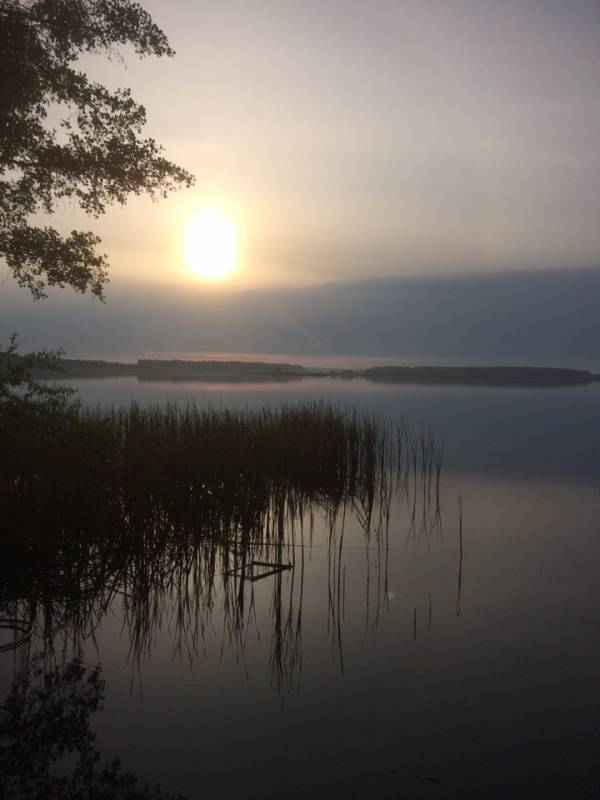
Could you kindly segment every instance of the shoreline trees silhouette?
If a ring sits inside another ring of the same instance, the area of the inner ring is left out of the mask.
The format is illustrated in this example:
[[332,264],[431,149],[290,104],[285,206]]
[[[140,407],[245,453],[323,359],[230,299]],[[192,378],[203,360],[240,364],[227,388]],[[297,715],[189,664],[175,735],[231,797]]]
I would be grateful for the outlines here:
[[28,289],[36,300],[45,298],[47,286],[71,287],[80,294],[88,291],[102,300],[108,277],[108,258],[97,250],[100,240],[93,232],[74,230],[64,236],[52,226],[32,223],[32,217],[54,213],[57,203],[66,199],[76,202],[85,213],[98,218],[111,203],[125,203],[129,195],[146,193],[158,199],[179,186],[191,186],[195,180],[190,173],[166,159],[161,146],[152,138],[143,136],[142,130],[146,122],[146,109],[132,98],[129,88],[113,91],[86,76],[77,63],[83,54],[103,54],[113,58],[123,47],[131,47],[138,56],[174,56],[165,35],[139,3],[125,0],[0,0],[0,253],[18,284]]

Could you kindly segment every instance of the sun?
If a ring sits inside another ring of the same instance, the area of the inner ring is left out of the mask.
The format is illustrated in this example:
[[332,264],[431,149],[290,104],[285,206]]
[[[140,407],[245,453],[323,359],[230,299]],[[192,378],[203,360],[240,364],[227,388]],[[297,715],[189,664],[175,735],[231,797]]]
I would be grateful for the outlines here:
[[225,279],[230,275],[235,264],[237,245],[236,231],[230,219],[219,211],[215,209],[206,209],[196,214],[191,220],[186,234],[184,261],[188,269],[200,278],[210,281],[216,281]]

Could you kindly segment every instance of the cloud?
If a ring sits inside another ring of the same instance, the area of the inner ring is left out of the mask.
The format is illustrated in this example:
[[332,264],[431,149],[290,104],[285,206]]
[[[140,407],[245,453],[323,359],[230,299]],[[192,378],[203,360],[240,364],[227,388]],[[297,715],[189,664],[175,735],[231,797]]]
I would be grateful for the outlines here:
[[415,278],[401,278],[338,282],[310,288],[261,291],[189,291],[129,286],[113,287],[106,306],[63,291],[54,292],[47,302],[33,304],[24,292],[6,286],[0,305],[0,339],[5,341],[12,330],[19,331],[24,347],[63,346],[71,356],[134,357],[149,353],[236,352],[388,357],[446,362],[549,364],[600,369],[600,319],[596,306],[600,291],[600,269]]

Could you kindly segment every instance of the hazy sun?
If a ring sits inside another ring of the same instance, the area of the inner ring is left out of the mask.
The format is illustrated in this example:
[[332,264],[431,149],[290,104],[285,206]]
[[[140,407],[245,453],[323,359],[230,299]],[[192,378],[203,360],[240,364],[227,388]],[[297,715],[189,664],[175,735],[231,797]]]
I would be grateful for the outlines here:
[[237,246],[236,233],[232,222],[220,212],[214,209],[205,209],[194,216],[191,221],[187,232],[184,258],[186,266],[195,274],[204,279],[214,281],[226,278],[231,272],[234,266]]

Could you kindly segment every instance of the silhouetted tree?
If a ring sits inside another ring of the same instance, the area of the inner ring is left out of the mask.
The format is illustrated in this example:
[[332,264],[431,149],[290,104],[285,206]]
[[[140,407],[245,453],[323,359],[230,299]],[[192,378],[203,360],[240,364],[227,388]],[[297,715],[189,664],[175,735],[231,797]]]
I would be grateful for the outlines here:
[[0,342],[0,433],[2,429],[2,419],[1,412],[6,410],[5,406],[23,401],[39,400],[47,402],[52,399],[58,400],[60,405],[64,405],[64,401],[72,397],[73,391],[66,387],[46,382],[35,381],[32,377],[32,369],[36,367],[56,372],[60,371],[59,362],[62,351],[58,350],[44,350],[20,356],[17,352],[17,337],[15,333],[11,335],[8,346],[4,351]]
[[85,53],[114,55],[119,46],[131,46],[138,55],[173,56],[165,35],[138,3],[127,0],[0,0],[0,257],[4,257],[15,279],[38,299],[44,297],[47,285],[70,286],[81,293],[88,290],[101,299],[107,279],[107,257],[97,252],[99,238],[90,232],[74,231],[65,237],[52,227],[29,224],[33,214],[54,212],[58,200],[73,198],[85,212],[98,217],[112,201],[124,203],[129,194],[147,193],[158,198],[179,185],[191,186],[194,177],[166,159],[154,139],[141,136],[146,119],[145,108],[134,101],[128,89],[113,91],[89,79],[76,62]]

